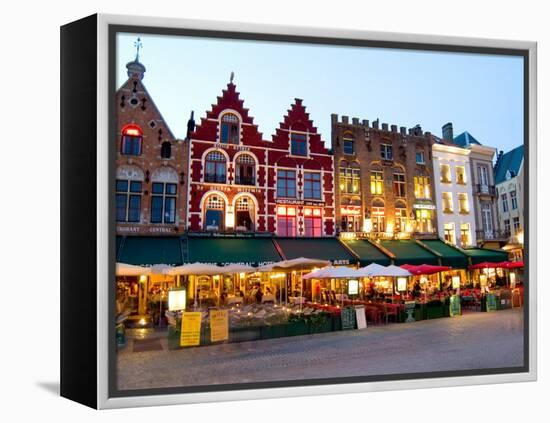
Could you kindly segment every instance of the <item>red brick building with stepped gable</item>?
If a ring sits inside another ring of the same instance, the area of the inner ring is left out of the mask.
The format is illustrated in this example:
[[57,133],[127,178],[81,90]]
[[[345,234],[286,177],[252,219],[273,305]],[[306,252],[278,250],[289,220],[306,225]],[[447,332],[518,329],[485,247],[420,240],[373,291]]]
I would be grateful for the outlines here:
[[210,110],[189,136],[188,230],[193,231],[230,232],[267,232],[289,237],[302,236],[318,237],[334,235],[334,212],[333,159],[305,110],[301,100],[297,98],[270,141],[264,140],[238,93],[235,84],[230,82]]

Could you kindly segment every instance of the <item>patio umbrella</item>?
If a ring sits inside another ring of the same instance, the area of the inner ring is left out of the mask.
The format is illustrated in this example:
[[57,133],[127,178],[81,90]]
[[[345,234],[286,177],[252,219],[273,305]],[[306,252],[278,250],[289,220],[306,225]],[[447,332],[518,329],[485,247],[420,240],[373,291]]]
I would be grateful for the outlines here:
[[231,264],[224,266],[220,267],[220,272],[223,274],[249,273],[257,271],[257,268],[248,265],[233,263],[235,264]]
[[151,274],[151,268],[142,266],[133,265],[125,263],[116,263],[116,271],[115,269],[116,276],[136,276],[147,275]]
[[406,264],[399,267],[408,271],[414,275],[428,275],[445,271],[451,270],[451,267],[447,266],[438,266],[425,264],[419,265],[412,265]]
[[387,276],[386,271],[387,273],[387,268],[384,266],[380,265],[376,263],[372,263],[369,265],[358,269],[362,277],[368,277]]
[[171,275],[170,271],[174,267],[166,264],[156,264],[152,266],[151,267],[151,274],[164,275]]
[[482,269],[495,268],[499,267],[499,263],[493,262],[483,262],[473,265],[471,265],[467,268],[472,269]]
[[356,269],[348,267],[338,267],[328,266],[323,268],[318,269],[303,276],[303,279],[333,279],[355,278],[362,277],[362,274]]
[[202,263],[196,262],[173,267],[167,270],[168,274],[173,275],[217,275],[223,273],[223,267],[212,264]]
[[501,268],[511,269],[522,268],[524,267],[524,262],[522,261],[516,261],[518,262],[510,261],[505,261],[503,262],[495,263],[496,267]]

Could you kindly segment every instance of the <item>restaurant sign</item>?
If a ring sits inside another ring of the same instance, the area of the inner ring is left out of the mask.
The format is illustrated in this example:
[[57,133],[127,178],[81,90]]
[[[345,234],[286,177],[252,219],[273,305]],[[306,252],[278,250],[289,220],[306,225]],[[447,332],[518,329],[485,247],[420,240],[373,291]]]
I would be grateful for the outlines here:
[[356,306],[355,308],[357,324],[357,329],[363,329],[367,328],[367,324],[365,311],[365,307],[363,306]]
[[437,207],[433,204],[423,203],[415,203],[414,205],[413,203],[413,208],[416,209],[431,210],[435,210],[436,208]]
[[414,318],[416,303],[415,301],[405,301],[404,305],[404,309],[406,316],[405,321],[406,323],[415,322],[415,316]]
[[356,312],[354,308],[348,307],[344,308],[343,308],[341,313],[342,329],[345,330],[354,329],[355,327]]
[[211,342],[227,341],[229,337],[228,330],[228,310],[213,310],[209,312],[210,316],[210,326]]
[[182,315],[181,333],[180,340],[180,346],[184,347],[191,346],[199,346],[200,344],[201,321],[202,313],[200,312],[183,312]]
[[450,306],[449,304],[450,317],[460,316],[461,314],[461,310],[460,297],[457,295],[452,295],[450,298]]
[[497,310],[497,305],[496,296],[493,294],[486,294],[486,311],[488,312]]

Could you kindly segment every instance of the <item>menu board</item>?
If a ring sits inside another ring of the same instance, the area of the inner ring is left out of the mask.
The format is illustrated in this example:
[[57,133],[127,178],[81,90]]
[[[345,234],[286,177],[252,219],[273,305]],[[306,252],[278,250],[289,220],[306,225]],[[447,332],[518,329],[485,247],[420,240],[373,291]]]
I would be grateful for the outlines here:
[[210,326],[211,342],[216,342],[228,340],[229,336],[228,325],[228,310],[213,310],[209,312],[210,316]]
[[368,326],[367,325],[365,310],[364,306],[356,306],[355,308],[357,324],[357,328],[360,329],[364,329]]
[[182,315],[181,333],[180,340],[180,346],[184,347],[189,346],[200,346],[200,338],[201,320],[202,312],[183,312]]
[[497,310],[497,305],[496,296],[493,294],[486,294],[486,311],[488,312]]
[[407,323],[411,322],[415,322],[415,312],[416,302],[414,301],[405,301],[404,306],[404,310],[406,314],[405,322]]
[[461,314],[461,307],[460,298],[458,295],[454,295],[450,297],[450,303],[449,307],[450,311],[450,317],[460,316]]
[[356,313],[354,309],[355,308],[348,307],[347,308],[343,308],[341,314],[342,325],[342,329],[345,330],[354,329],[355,327]]
[[517,308],[517,307],[521,307],[521,294],[519,289],[518,288],[514,288],[512,292],[511,303],[512,303],[512,307]]

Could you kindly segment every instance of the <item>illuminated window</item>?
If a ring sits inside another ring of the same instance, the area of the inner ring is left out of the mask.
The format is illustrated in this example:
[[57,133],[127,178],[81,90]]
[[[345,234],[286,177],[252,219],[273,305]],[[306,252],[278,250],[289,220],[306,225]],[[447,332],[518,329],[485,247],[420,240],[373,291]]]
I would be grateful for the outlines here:
[[359,207],[341,207],[341,220],[340,224],[342,232],[357,232],[361,231],[361,211]]
[[239,144],[240,135],[239,132],[239,126],[240,122],[238,117],[234,114],[230,113],[227,113],[222,116],[221,123],[221,142],[224,143],[235,144]]
[[299,156],[307,156],[307,136],[304,134],[293,133],[293,131],[290,135],[291,141],[291,154]]
[[287,206],[277,206],[277,234],[280,236],[296,236],[296,208]]
[[469,209],[468,198],[467,193],[459,193],[458,195],[459,213],[463,214],[467,214],[469,213]]
[[340,176],[339,180],[340,190],[342,193],[351,194],[360,194],[360,170],[359,165],[355,162],[350,164],[346,161],[342,161],[340,165]]
[[277,197],[296,198],[296,171],[292,170],[279,170],[277,174]]
[[440,167],[440,181],[443,183],[451,183],[451,173],[450,166],[447,164],[442,164]]
[[153,182],[152,184],[151,207],[151,223],[163,223],[170,224],[175,223],[176,211],[177,186],[175,183]]
[[371,210],[372,232],[385,232],[386,227],[385,216],[385,208],[382,206],[373,206]]
[[453,211],[453,207],[452,194],[449,192],[443,192],[442,195],[442,204],[443,212],[446,213],[452,213]]
[[445,223],[444,226],[444,240],[450,243],[455,244],[455,227],[454,223]]
[[321,208],[313,208],[305,207],[304,210],[304,220],[305,236],[310,237],[318,237],[322,236],[322,223]]
[[354,138],[352,134],[350,133],[345,133],[343,139],[343,146],[344,154],[351,155],[355,154],[354,143]]
[[504,227],[505,233],[508,237],[509,236],[511,228],[510,221],[510,219],[505,219],[504,222]]
[[379,195],[383,194],[383,172],[377,171],[372,171],[371,174],[370,178],[371,182],[371,194],[375,195]]
[[405,197],[406,195],[405,174],[403,173],[394,173],[393,176],[393,185],[394,195],[397,197]]
[[380,144],[381,152],[381,157],[383,160],[387,160],[389,161],[393,160],[393,150],[392,145],[388,144]]
[[464,223],[460,225],[461,246],[465,247],[471,245],[470,224],[468,223]]
[[254,230],[255,210],[254,202],[248,196],[243,196],[238,198],[235,209],[235,220],[236,222],[235,229],[239,231],[250,231]]
[[305,172],[304,175],[304,199],[316,199],[320,200],[322,198],[321,185],[321,173]]
[[519,217],[514,217],[513,220],[513,224],[514,232],[517,233],[521,228],[520,221]]
[[405,232],[406,230],[407,216],[407,212],[405,207],[399,204],[400,205],[396,205],[395,210],[395,230],[398,232]]
[[429,177],[425,176],[414,176],[414,187],[415,197],[418,199],[430,199],[431,195]]
[[116,220],[119,222],[140,222],[142,189],[142,181],[122,180],[116,180]]
[[217,151],[213,151],[208,154],[205,159],[205,168],[204,181],[214,183],[226,183],[226,158],[221,152]]
[[466,184],[466,180],[465,167],[463,166],[456,166],[456,180],[457,184]]
[[251,155],[247,154],[242,154],[236,159],[235,174],[235,183],[241,185],[255,185],[256,181],[255,182],[256,163],[254,159]]
[[418,209],[415,211],[416,223],[416,231],[420,233],[434,233],[433,218],[433,210],[425,209]]
[[137,156],[141,155],[142,147],[142,143],[143,133],[141,129],[138,125],[132,124],[130,125],[126,125],[122,130],[121,153],[125,155],[132,155]]

